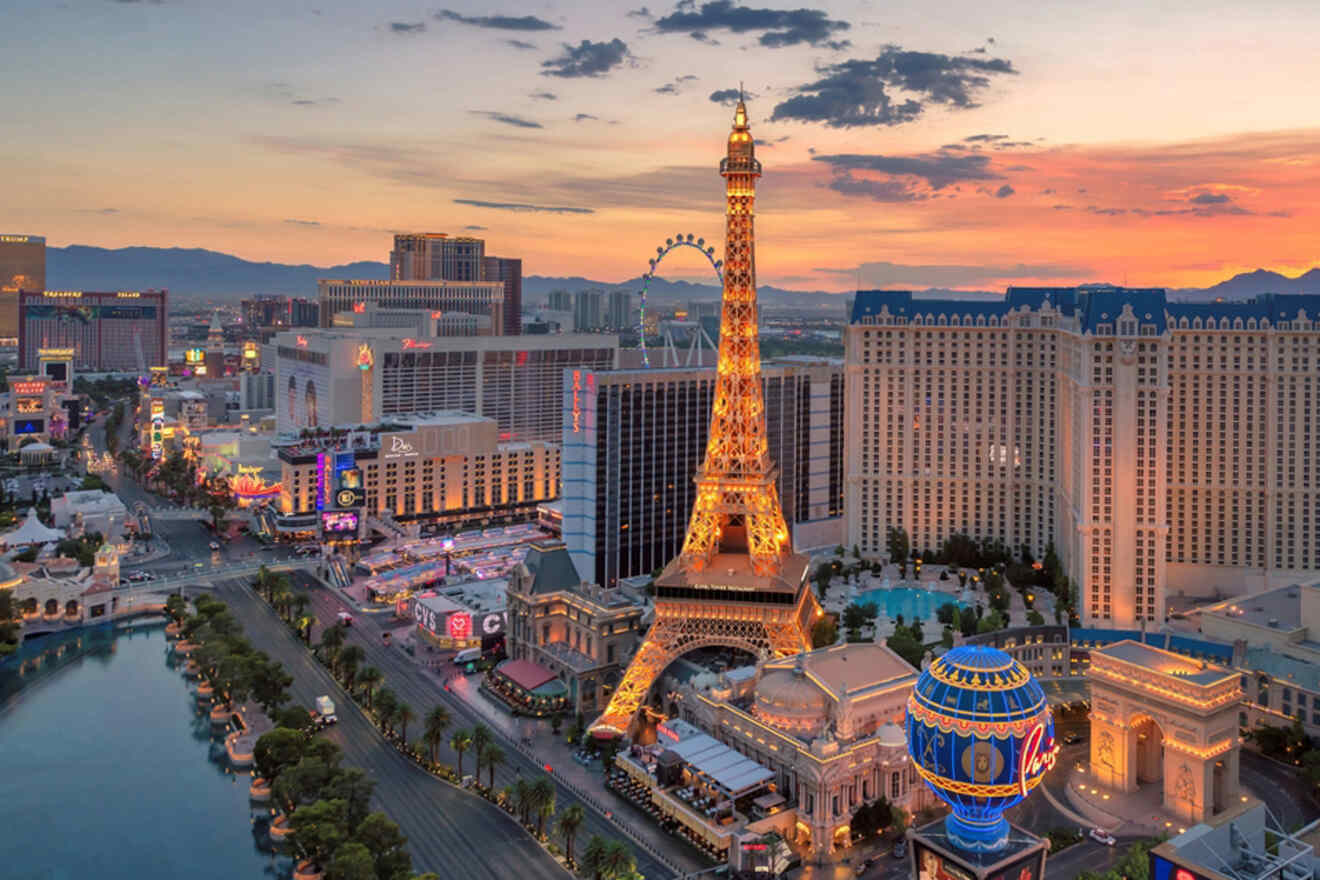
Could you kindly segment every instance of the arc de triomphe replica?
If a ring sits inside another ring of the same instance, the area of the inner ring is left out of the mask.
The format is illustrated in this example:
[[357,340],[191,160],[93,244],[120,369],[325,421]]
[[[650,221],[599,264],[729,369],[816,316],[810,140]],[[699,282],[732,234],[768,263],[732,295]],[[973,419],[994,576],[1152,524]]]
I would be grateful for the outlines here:
[[1162,782],[1164,809],[1190,823],[1203,821],[1239,800],[1239,709],[1243,696],[1239,673],[1130,640],[1091,650],[1089,677],[1092,701],[1091,774],[1099,785],[1123,792],[1135,792],[1141,785]]

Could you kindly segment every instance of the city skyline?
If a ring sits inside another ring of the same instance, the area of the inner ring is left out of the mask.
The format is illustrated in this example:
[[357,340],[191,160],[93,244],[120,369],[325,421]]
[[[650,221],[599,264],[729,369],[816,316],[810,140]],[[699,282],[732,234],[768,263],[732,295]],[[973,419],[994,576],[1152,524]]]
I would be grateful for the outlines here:
[[[713,97],[738,87],[731,60],[736,56],[764,161],[762,232],[777,243],[761,260],[761,283],[816,289],[895,286],[999,289],[1010,283],[1108,282],[1176,286],[1204,285],[1258,266],[1296,275],[1316,264],[1305,223],[1317,179],[1312,130],[1296,119],[1297,83],[1312,81],[1320,65],[1304,44],[1320,13],[1294,2],[1255,7],[1078,10],[1045,19],[1017,3],[952,8],[942,17],[848,1],[804,8],[705,2],[630,8],[604,5],[355,9],[341,3],[274,11],[243,3],[206,11],[169,3],[101,3],[16,9],[4,48],[22,74],[0,83],[0,105],[13,120],[9,227],[47,236],[50,244],[203,246],[249,258],[324,265],[382,257],[382,238],[396,231],[440,230],[484,236],[498,252],[523,256],[526,274],[634,278],[657,243],[679,231],[716,238],[712,129],[730,110]],[[696,262],[675,261],[669,276],[706,280]]]

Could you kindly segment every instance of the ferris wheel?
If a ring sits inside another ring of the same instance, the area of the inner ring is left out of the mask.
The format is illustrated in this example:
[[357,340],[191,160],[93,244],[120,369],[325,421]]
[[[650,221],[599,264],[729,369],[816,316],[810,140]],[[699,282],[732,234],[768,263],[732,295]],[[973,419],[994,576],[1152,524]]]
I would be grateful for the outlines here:
[[704,238],[698,238],[690,233],[666,239],[665,244],[656,248],[657,256],[649,260],[649,270],[642,277],[642,285],[639,294],[638,326],[639,340],[644,367],[650,367],[649,354],[646,344],[646,317],[647,295],[650,282],[655,275],[657,268],[666,256],[677,248],[686,247],[693,249],[702,254],[711,266],[722,287],[722,261],[714,258],[715,246],[706,244]]

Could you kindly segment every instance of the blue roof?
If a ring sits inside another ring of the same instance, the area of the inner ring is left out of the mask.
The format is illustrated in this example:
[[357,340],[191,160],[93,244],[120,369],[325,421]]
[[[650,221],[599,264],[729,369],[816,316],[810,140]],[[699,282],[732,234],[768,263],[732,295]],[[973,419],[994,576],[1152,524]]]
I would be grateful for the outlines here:
[[1001,316],[1025,306],[1035,311],[1047,303],[1065,315],[1079,314],[1082,333],[1093,332],[1099,323],[1112,324],[1129,304],[1139,324],[1153,324],[1158,335],[1165,331],[1166,319],[1176,321],[1182,318],[1255,318],[1273,323],[1296,320],[1299,311],[1304,310],[1310,320],[1320,319],[1320,294],[1263,294],[1245,301],[1202,303],[1170,302],[1163,288],[1134,288],[1089,285],[1078,287],[1009,287],[1004,298],[987,299],[920,298],[905,290],[864,290],[856,292],[850,321],[855,324],[887,307],[891,314],[908,318],[917,315]]
[[1231,664],[1233,656],[1233,646],[1228,644],[1166,633],[1155,632],[1143,633],[1137,630],[1104,629],[1075,627],[1070,630],[1070,638],[1073,643],[1081,642],[1105,645],[1120,641],[1130,640],[1198,659],[1208,659],[1225,664]]

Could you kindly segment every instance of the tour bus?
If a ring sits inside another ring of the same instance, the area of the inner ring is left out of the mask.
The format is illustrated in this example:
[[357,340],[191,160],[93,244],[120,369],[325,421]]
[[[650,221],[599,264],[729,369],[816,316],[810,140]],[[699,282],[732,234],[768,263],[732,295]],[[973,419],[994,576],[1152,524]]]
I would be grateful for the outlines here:
[[481,659],[482,653],[480,647],[475,647],[466,649],[459,651],[454,657],[452,662],[456,665],[464,665],[475,662]]

